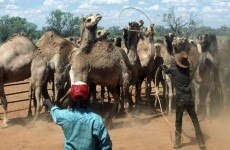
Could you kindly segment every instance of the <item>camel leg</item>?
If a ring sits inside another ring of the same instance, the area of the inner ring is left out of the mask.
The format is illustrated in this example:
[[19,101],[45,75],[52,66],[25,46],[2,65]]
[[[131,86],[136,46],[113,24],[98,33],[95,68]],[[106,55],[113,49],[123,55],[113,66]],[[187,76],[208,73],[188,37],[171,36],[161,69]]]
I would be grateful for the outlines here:
[[135,102],[136,104],[140,104],[142,102],[141,97],[141,86],[142,82],[138,81],[136,83],[135,98]]
[[111,101],[110,93],[107,87],[108,100],[109,104]]
[[199,104],[200,102],[199,89],[200,87],[198,83],[194,80],[192,82],[194,87],[194,91],[195,103],[195,110],[197,114]]
[[101,86],[101,98],[100,99],[102,105],[104,102],[105,87],[103,86]]
[[128,94],[128,96],[129,94],[128,99],[124,99],[124,107],[126,111],[129,111],[130,110],[130,106],[133,106],[134,103],[132,99],[133,93],[134,85],[130,85],[129,88],[128,92],[129,90]]
[[172,103],[173,93],[171,80],[169,76],[168,75],[166,76],[167,84],[168,87],[165,88],[168,88],[168,115],[171,115],[172,113],[172,108],[171,110],[172,106]]
[[2,96],[0,96],[3,109],[4,115],[3,123],[2,126],[3,128],[8,127],[7,121],[8,122],[9,121],[7,117],[7,101],[5,95],[4,90],[1,90],[1,94],[0,95]]
[[[30,82],[29,95],[29,106],[28,113],[27,117],[32,117],[32,105],[31,102],[32,104],[33,95],[34,93]],[[34,96],[34,98],[35,98],[35,97]]]
[[[3,108],[4,116],[2,127],[7,127],[8,126],[7,121],[8,123],[7,112],[7,100],[5,95],[4,86],[3,78],[4,80],[3,73],[4,72],[0,71],[0,80],[1,78],[0,83],[0,95],[1,103]],[[3,70],[2,68],[1,70]]]
[[150,100],[151,88],[151,77],[147,77],[147,81],[146,90],[146,94],[148,105],[149,107],[151,104]]
[[107,129],[110,129],[112,124],[112,119],[115,114],[116,111],[119,104],[120,98],[119,92],[120,88],[119,90],[120,87],[119,86],[115,88],[109,88],[109,92],[110,90],[114,98],[114,103],[111,111],[106,113],[104,118]]
[[211,90],[209,90],[207,95],[206,102],[206,109],[207,117],[209,120],[211,115],[210,114],[210,107],[211,99],[210,94],[211,96]]

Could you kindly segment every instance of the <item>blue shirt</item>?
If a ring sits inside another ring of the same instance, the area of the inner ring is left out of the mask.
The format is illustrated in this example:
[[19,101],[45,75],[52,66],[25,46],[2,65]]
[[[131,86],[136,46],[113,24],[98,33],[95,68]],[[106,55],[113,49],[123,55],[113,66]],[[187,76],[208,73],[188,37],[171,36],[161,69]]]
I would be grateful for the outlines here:
[[51,115],[55,123],[61,126],[64,133],[64,149],[67,150],[111,150],[112,148],[112,143],[109,136],[107,129],[106,129],[102,119],[100,116],[94,113],[88,109],[62,109],[62,111],[59,107],[55,106],[51,108]]

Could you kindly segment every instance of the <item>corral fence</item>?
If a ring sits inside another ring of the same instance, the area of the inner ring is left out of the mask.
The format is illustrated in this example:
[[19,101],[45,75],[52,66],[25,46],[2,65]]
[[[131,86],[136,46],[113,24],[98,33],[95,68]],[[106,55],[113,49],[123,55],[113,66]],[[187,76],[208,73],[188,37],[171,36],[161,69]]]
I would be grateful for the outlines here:
[[[6,92],[7,103],[9,104],[11,103],[15,103],[27,101],[29,100],[28,95],[27,98],[18,98],[17,99],[18,95],[26,93],[29,93],[29,89],[26,90],[24,90],[16,92]],[[28,86],[29,82],[28,81],[24,81],[22,82],[18,82],[6,84],[4,85],[4,89],[8,88],[12,88],[16,89],[13,91],[17,90],[20,90],[20,87],[18,86],[23,85]],[[25,108],[21,109],[13,110],[8,110],[7,112],[9,113],[18,111],[25,110]],[[8,101],[8,97],[10,96],[12,96],[17,97],[14,100]],[[0,101],[0,105],[2,105],[1,103]],[[3,114],[3,112],[0,113],[1,114]]]
[[[22,103],[26,101],[29,101],[29,81],[27,80],[19,82],[18,82],[6,84],[4,86],[4,90],[5,88],[7,101],[8,104],[12,104],[17,105],[17,107],[9,107],[12,105],[8,105],[8,113],[9,113],[28,110],[28,106],[29,102],[22,108],[23,107],[19,107],[18,108],[18,103]],[[2,108],[0,108],[0,115],[4,114]],[[51,90],[51,88],[49,88],[52,85],[48,85],[48,89],[50,92]],[[0,100],[0,105],[3,105],[1,103],[1,101]],[[154,91],[152,88],[152,93]],[[12,90],[7,90],[7,89],[11,89]],[[9,98],[9,97],[13,97],[14,98]],[[0,120],[2,119],[0,116]],[[6,92],[8,91],[10,91],[11,92]],[[161,85],[160,88],[162,88]],[[155,87],[151,87],[153,88]],[[15,92],[16,91],[18,92]],[[26,94],[28,95],[25,95]]]
[[[6,95],[7,103],[10,104],[19,105],[17,104],[22,103],[26,101],[29,101],[29,81],[28,80],[6,84],[5,83],[4,87]],[[8,105],[8,110],[7,112],[10,113],[19,111],[28,110],[28,106],[29,102],[23,107],[9,107],[11,105]],[[4,114],[2,108],[0,108],[0,115]],[[1,101],[0,100],[0,105],[3,105],[1,103]],[[49,88],[48,90],[50,91],[51,89]],[[1,116],[0,118],[1,120]],[[1,106],[0,107],[3,107]]]

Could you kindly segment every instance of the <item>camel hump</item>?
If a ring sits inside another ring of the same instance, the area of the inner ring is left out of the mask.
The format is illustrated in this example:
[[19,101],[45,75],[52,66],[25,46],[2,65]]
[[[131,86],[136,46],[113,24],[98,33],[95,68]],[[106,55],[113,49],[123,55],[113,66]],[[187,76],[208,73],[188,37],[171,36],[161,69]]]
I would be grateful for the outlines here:
[[47,31],[47,32],[43,34],[43,35],[39,40],[37,44],[42,53],[49,57],[50,56],[57,53],[62,53],[60,54],[68,53],[75,47],[73,43],[58,35],[55,32],[51,31]]
[[[16,34],[11,37],[11,38],[6,41],[1,45],[0,46],[1,49],[0,50],[3,51],[7,50],[8,51],[12,50],[13,51],[20,51],[19,54],[24,53],[28,53],[28,52],[37,50],[37,47],[32,40],[28,37],[24,35]],[[23,47],[23,46],[25,47],[21,49],[18,47]],[[18,48],[15,48],[16,47]]]

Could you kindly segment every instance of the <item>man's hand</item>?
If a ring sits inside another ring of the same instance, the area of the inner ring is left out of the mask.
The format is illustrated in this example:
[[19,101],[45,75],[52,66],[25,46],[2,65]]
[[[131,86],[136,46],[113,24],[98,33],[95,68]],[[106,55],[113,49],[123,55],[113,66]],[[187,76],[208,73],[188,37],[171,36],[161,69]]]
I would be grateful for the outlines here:
[[53,106],[54,106],[50,100],[51,99],[44,99],[43,101],[44,105],[48,106],[49,111]]
[[169,68],[165,65],[161,64],[159,67],[164,71]]

